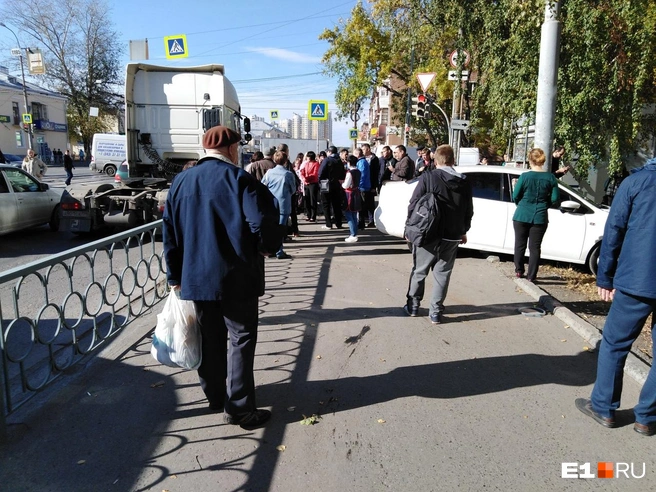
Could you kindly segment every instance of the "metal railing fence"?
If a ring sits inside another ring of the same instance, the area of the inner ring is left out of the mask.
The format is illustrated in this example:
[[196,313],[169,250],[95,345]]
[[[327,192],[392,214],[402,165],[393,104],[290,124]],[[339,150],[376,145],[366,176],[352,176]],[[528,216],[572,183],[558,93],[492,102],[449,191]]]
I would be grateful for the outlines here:
[[0,436],[6,433],[6,417],[81,360],[109,341],[131,322],[160,301],[165,294],[165,266],[162,243],[156,241],[156,233],[161,227],[161,220],[103,239],[0,273]]

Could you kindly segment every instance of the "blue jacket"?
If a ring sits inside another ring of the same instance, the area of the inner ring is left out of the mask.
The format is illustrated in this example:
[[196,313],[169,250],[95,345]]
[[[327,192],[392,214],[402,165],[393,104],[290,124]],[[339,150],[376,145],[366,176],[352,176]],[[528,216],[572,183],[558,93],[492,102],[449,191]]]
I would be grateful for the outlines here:
[[279,226],[279,211],[275,199],[268,189],[245,171],[214,157],[205,157],[194,167],[180,173],[173,182],[166,201],[163,217],[163,232],[164,252],[167,268],[167,280],[170,285],[181,285],[181,298],[188,300],[218,300],[231,297],[244,298],[255,297],[264,293],[264,257],[260,252],[273,253],[279,250],[285,229]]
[[295,175],[284,167],[280,165],[276,165],[273,169],[268,170],[264,176],[261,182],[267,186],[278,202],[280,215],[288,216],[291,214],[292,200],[292,195],[296,190],[296,186]]
[[597,285],[609,289],[614,288],[631,295],[656,299],[656,263],[655,259],[656,233],[656,159],[650,159],[645,166],[633,170],[631,174],[622,181],[613,200],[608,219],[605,226],[598,266]]
[[361,157],[357,162],[357,168],[361,174],[359,187],[361,191],[371,191],[370,167],[369,163],[365,157]]

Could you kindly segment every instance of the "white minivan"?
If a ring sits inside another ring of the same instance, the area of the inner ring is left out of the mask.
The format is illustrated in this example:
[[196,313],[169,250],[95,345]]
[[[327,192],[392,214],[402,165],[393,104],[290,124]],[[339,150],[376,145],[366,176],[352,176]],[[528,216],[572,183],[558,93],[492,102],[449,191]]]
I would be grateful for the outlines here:
[[90,162],[89,166],[90,170],[104,173],[110,176],[114,176],[118,167],[126,158],[126,150],[127,144],[125,135],[113,134],[99,134],[94,134],[92,142]]

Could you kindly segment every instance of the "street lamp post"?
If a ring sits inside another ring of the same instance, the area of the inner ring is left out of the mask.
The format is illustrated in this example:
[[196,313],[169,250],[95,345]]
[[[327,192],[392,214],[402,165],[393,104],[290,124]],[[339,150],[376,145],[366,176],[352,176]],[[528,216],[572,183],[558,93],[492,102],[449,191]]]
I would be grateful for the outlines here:
[[[0,22],[0,26],[5,28],[11,32],[14,36],[18,44],[19,52],[19,59],[21,68],[22,80],[23,94],[24,110],[25,114],[29,114],[28,107],[27,91],[24,71],[22,49],[20,45],[20,42],[15,32],[2,22]],[[32,136],[31,129],[28,125],[27,134],[28,144],[28,148],[32,149]]]

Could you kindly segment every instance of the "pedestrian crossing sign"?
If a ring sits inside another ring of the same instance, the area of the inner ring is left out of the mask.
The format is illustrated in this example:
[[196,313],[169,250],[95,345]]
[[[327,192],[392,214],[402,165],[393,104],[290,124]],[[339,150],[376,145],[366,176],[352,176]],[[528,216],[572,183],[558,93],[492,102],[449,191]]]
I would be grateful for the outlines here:
[[271,110],[270,113],[270,117],[272,120],[277,119],[279,118],[279,114],[278,110]]
[[349,129],[349,138],[352,140],[357,140],[358,136],[358,132],[357,128],[351,128],[353,129]]
[[324,121],[328,119],[328,101],[311,100],[309,101],[308,118],[310,120],[320,120]]
[[164,37],[166,59],[172,59],[183,58],[188,57],[188,53],[186,35],[176,35]]

